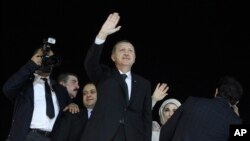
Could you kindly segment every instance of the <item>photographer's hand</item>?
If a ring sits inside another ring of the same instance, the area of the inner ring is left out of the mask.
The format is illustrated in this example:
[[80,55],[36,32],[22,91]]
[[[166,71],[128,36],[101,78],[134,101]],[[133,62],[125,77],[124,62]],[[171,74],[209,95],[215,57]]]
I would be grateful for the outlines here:
[[43,53],[41,49],[38,49],[32,57],[31,60],[38,65],[41,66]]
[[49,50],[48,53],[47,51],[45,55],[44,52],[41,48],[39,48],[32,57],[31,60],[38,65],[41,66],[42,62],[42,58],[44,55],[48,56],[52,56],[54,54],[52,50]]

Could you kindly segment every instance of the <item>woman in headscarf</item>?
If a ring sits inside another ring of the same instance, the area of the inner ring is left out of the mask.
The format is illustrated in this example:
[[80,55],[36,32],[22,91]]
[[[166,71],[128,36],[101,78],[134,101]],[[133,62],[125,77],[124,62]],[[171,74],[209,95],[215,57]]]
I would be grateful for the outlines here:
[[159,109],[159,113],[160,123],[159,125],[157,121],[153,121],[152,126],[152,141],[159,141],[159,137],[161,126],[165,124],[168,120],[181,105],[181,104],[177,99],[171,98],[172,99],[168,99],[164,101]]

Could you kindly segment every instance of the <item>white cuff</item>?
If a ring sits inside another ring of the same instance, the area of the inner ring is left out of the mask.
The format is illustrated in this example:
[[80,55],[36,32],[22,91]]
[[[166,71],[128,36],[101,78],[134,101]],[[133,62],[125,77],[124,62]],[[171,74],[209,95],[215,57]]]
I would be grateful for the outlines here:
[[95,44],[99,45],[104,43],[105,41],[105,40],[97,38],[95,38]]
[[152,100],[152,110],[153,108],[157,102],[157,101]]

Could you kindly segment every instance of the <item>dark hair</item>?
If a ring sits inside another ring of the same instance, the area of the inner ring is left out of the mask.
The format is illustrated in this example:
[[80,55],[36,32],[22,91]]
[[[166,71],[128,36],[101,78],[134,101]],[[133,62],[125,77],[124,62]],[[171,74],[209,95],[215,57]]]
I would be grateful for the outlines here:
[[63,82],[65,82],[65,84],[68,80],[68,76],[71,75],[77,77],[77,75],[76,74],[67,72],[68,73],[63,73],[59,75],[57,81],[58,83]]
[[231,105],[235,105],[237,101],[239,101],[243,93],[243,89],[241,85],[235,78],[227,76],[224,76],[226,77],[222,77],[219,81],[218,86],[218,96],[224,97],[225,98],[229,101]]

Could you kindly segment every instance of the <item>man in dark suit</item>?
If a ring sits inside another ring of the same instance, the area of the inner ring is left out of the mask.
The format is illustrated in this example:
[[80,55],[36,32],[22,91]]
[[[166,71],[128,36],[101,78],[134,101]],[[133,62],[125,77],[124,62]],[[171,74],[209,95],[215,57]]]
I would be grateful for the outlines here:
[[87,122],[88,122],[89,117],[91,112],[94,107],[97,100],[97,93],[95,85],[92,83],[88,83],[83,87],[82,96],[82,102],[84,106],[80,111],[79,113],[73,114],[69,112],[65,112],[60,120],[57,121],[59,121],[59,125],[57,129],[55,130],[54,131],[51,141],[79,141],[82,133],[83,133]]
[[[119,41],[113,48],[111,57],[116,66],[115,70],[100,64],[101,55],[103,48],[103,44],[108,36],[109,35],[114,33],[120,29],[120,26],[116,27],[120,17],[118,13],[112,13],[106,20],[98,34],[94,43],[89,50],[85,59],[85,69],[90,79],[97,85],[98,99],[89,121],[88,122],[83,135],[80,141],[150,141],[151,139],[152,126],[151,95],[151,89],[150,82],[142,77],[131,72],[131,68],[135,61],[135,52],[134,47],[129,41]],[[126,74],[128,77],[123,78],[122,74]]]
[[[60,116],[62,110],[66,110],[70,107],[66,106],[71,102],[68,94],[66,88],[58,84],[50,78],[50,75],[54,66],[55,65],[50,64],[44,65],[44,56],[47,59],[53,55],[52,50],[46,51],[42,48],[38,48],[35,52],[31,59],[22,67],[8,79],[4,85],[3,90],[5,95],[15,104],[12,122],[12,126],[7,140],[12,141],[32,141],[30,140],[49,141],[50,139],[50,134],[52,129],[56,127],[55,123],[56,119]],[[71,107],[72,112],[77,112],[78,108],[74,103]]]
[[166,124],[165,123],[161,129],[160,136],[160,141],[227,141],[229,138],[229,129],[230,125],[235,124],[241,124],[241,120],[238,113],[238,109],[236,105],[239,101],[240,98],[243,92],[241,85],[233,78],[229,77],[225,77],[220,80],[218,88],[216,90],[215,96],[213,99],[203,98],[198,98],[192,97],[188,98],[184,104],[179,108],[176,111]]

